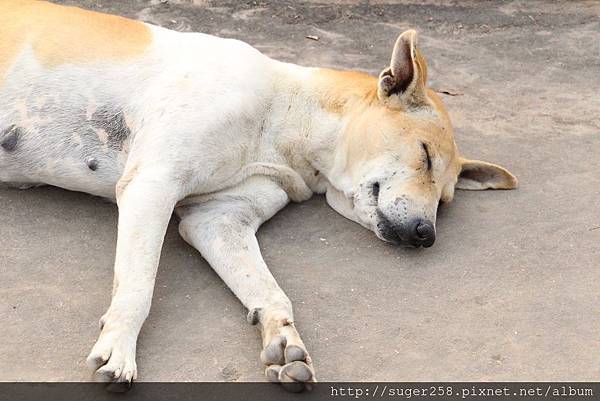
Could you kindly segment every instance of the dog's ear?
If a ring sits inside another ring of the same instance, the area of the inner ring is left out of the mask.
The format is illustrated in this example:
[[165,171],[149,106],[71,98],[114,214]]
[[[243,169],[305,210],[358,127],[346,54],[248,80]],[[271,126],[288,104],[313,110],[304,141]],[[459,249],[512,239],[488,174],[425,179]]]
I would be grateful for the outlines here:
[[461,157],[461,162],[462,168],[455,188],[471,190],[498,189],[514,189],[518,187],[518,179],[507,170],[500,166],[482,161],[463,159]]
[[378,99],[387,106],[393,108],[413,108],[427,104],[425,89],[427,77],[427,66],[424,58],[416,47],[417,43],[417,32],[414,30],[407,30],[400,35],[395,44],[392,54],[390,66],[382,71],[379,76],[378,89]]

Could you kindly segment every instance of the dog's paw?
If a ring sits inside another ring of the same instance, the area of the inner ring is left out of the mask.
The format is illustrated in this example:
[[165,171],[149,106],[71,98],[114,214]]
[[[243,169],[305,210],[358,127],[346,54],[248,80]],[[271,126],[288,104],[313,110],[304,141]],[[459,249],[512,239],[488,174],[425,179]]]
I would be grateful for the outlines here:
[[136,348],[136,341],[135,336],[128,335],[115,330],[103,330],[98,340],[86,360],[88,367],[93,370],[93,377],[97,381],[110,383],[107,387],[108,391],[122,392],[126,391],[131,387],[132,383],[137,377],[137,368],[135,360]]
[[310,389],[312,383],[316,382],[312,361],[293,323],[285,320],[272,324],[266,325],[264,334],[265,338],[265,345],[260,356],[262,362],[266,365],[265,374],[269,381],[274,382],[281,383],[285,389],[294,392],[298,392],[304,390],[305,388]]

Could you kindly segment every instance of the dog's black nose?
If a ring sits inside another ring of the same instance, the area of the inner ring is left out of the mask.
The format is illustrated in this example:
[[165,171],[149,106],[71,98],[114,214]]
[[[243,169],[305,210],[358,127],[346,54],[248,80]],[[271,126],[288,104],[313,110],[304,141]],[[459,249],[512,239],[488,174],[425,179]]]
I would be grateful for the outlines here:
[[411,225],[411,240],[416,246],[421,245],[424,247],[429,247],[433,245],[435,241],[435,230],[434,226],[432,222],[428,220],[419,219],[414,221]]

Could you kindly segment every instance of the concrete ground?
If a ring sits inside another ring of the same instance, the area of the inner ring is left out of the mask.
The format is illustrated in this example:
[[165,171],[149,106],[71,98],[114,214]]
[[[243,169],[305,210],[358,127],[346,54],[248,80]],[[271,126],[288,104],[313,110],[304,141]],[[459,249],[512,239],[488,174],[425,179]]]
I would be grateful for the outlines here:
[[[309,1],[148,1],[68,0],[59,2],[132,17],[179,30],[194,30],[245,40],[272,57],[302,64],[355,69],[376,73],[387,64],[395,37],[404,29],[415,26],[420,33],[420,44],[429,61],[431,86],[455,95],[443,95],[453,118],[459,147],[466,156],[502,163],[520,178],[521,188],[515,191],[458,192],[454,203],[442,209],[438,222],[438,241],[433,248],[422,250],[397,249],[378,240],[374,235],[333,212],[320,197],[289,206],[264,226],[258,234],[267,263],[294,303],[297,325],[312,355],[320,380],[600,380],[600,6],[599,2],[505,1]],[[0,190],[0,276],[2,280],[0,311],[0,380],[88,380],[83,360],[98,336],[97,320],[109,304],[118,209],[94,197],[53,188],[26,191]],[[256,329],[245,322],[245,311],[199,254],[179,238],[173,221],[166,238],[151,314],[143,329],[137,350],[141,381],[232,381],[263,380],[259,359],[260,343]],[[308,35],[319,36],[318,42],[304,37]]]

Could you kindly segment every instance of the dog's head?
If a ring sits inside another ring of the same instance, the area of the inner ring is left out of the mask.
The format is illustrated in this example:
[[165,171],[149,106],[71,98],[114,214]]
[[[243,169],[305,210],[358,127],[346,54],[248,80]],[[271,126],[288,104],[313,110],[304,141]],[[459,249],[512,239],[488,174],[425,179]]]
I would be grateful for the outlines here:
[[355,77],[361,82],[356,82],[355,87],[373,85],[377,88],[366,89],[362,98],[345,107],[346,126],[338,145],[335,163],[330,179],[331,184],[326,193],[328,203],[338,212],[372,230],[383,240],[404,245],[430,247],[435,241],[435,225],[438,203],[452,201],[455,188],[476,190],[489,189],[512,189],[517,187],[517,179],[505,169],[494,164],[461,158],[454,140],[452,127],[447,111],[438,96],[427,87],[427,68],[425,60],[416,46],[416,31],[410,30],[400,35],[394,47],[390,66],[380,73],[378,81]]

